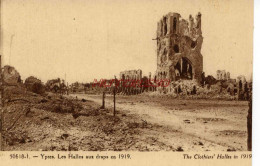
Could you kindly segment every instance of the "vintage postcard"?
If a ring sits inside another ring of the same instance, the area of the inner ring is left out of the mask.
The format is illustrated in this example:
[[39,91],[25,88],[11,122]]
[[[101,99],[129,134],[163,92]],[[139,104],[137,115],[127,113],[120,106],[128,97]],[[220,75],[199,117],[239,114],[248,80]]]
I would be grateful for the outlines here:
[[40,164],[52,163],[70,165],[157,165],[223,165],[250,166],[252,158],[252,126],[253,60],[253,23],[254,4],[253,0],[110,0],[43,0],[1,0],[1,53],[0,79],[1,89],[0,162],[6,164]]

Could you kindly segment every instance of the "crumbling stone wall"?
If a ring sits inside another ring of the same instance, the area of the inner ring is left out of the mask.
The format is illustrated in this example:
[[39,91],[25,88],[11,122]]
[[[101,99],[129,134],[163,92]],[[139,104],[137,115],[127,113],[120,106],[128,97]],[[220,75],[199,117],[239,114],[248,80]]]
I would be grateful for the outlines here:
[[48,91],[54,92],[56,93],[60,92],[61,93],[66,93],[64,92],[68,89],[67,88],[65,84],[65,81],[60,79],[61,78],[56,78],[58,79],[54,79],[48,80],[46,84],[45,84],[47,92]]
[[237,90],[238,100],[248,100],[252,94],[252,82],[247,82],[246,78],[244,77],[246,76],[241,75],[239,76],[238,76],[236,80],[237,84]]
[[133,95],[141,93],[144,90],[136,84],[133,84],[133,82],[138,81],[143,81],[142,70],[138,69],[139,70],[129,70],[121,72],[120,73],[120,85],[117,89],[117,92],[120,93],[128,95]]
[[225,71],[226,70],[217,70],[217,80],[229,80],[230,78],[230,73]]
[[242,81],[240,82],[244,83],[246,82],[246,80],[245,76],[241,75],[237,77],[236,81],[238,82]]
[[138,69],[140,70],[131,70],[120,72],[120,79],[123,80],[141,80],[142,78],[142,70]]
[[202,14],[198,13],[195,20],[190,14],[189,20],[182,19],[180,14],[176,13],[168,13],[158,22],[157,33],[157,63],[156,78],[161,79],[168,79],[174,81],[181,79],[188,79],[192,80],[194,79],[200,82],[203,69],[203,58],[201,54],[201,48],[203,40],[201,28],[201,15]]

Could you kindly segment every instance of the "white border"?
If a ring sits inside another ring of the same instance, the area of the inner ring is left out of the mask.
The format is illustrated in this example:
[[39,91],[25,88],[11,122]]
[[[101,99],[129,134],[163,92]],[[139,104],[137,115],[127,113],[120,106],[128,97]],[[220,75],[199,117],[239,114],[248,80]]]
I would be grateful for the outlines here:
[[260,127],[260,113],[258,109],[260,108],[260,101],[259,103],[260,95],[260,79],[258,71],[260,71],[260,57],[259,59],[260,53],[260,0],[255,0],[254,3],[254,46],[253,73],[253,139],[253,162],[253,166],[259,166],[260,164],[260,131],[259,133]]

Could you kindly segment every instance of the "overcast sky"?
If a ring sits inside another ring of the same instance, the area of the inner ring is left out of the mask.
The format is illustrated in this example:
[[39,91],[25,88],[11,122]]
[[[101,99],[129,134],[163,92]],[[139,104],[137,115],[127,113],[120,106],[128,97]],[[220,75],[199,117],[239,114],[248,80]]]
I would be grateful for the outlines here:
[[250,78],[252,71],[253,40],[252,36],[253,22],[253,1],[242,0],[163,0],[121,0],[35,0],[2,0],[1,22],[2,26],[1,32],[2,36],[1,54],[4,56],[3,60],[5,64],[9,64],[15,67],[21,75],[23,79],[31,75],[38,77],[44,82],[50,79],[60,77],[64,79],[66,74],[67,81],[71,83],[75,81],[83,82],[87,82],[102,78],[111,78],[115,75],[119,75],[120,71],[135,69],[141,69],[146,76],[150,72],[155,73],[156,69],[156,41],[151,39],[156,38],[156,33],[157,23],[161,17],[169,12],[176,12],[181,14],[182,18],[187,19],[191,13],[194,17],[198,12],[202,12],[202,31],[204,39],[202,46],[202,51],[205,73],[215,76],[218,69],[225,69],[231,73],[231,77],[235,77],[242,74]]

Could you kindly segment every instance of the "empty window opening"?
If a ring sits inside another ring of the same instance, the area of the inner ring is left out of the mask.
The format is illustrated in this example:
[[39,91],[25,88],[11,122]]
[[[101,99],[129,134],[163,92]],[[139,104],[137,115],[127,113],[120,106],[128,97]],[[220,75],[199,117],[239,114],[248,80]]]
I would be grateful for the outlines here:
[[175,53],[179,53],[179,46],[175,44],[173,48],[175,52]]
[[177,21],[176,17],[174,17],[173,24],[173,32],[176,32],[177,26]]
[[186,58],[181,58],[177,64],[176,63],[175,70],[175,76],[176,80],[182,79],[191,80],[192,78],[192,66],[188,59]]
[[164,35],[168,34],[167,33],[167,19],[168,18],[164,17]]
[[191,48],[195,48],[197,44],[197,42],[196,41],[192,41],[191,44]]

